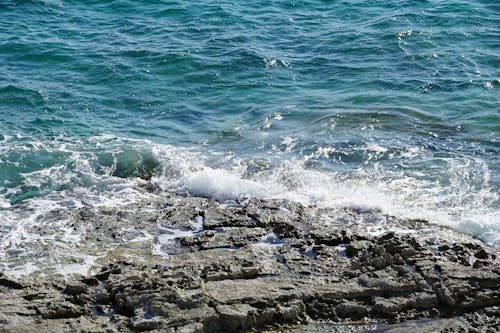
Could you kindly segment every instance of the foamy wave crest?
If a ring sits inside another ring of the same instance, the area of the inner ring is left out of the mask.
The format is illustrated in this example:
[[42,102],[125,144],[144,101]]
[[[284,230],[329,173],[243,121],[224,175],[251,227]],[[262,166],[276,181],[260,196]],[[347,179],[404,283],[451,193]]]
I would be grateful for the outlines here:
[[183,192],[189,195],[214,198],[223,200],[228,199],[235,199],[241,197],[263,197],[270,189],[262,184],[255,181],[241,178],[237,175],[222,169],[214,169],[207,167],[202,170],[193,172],[182,176],[179,180],[164,186],[165,189],[177,192]]
[[[500,247],[499,204],[498,192],[490,185],[491,175],[487,165],[479,159],[468,157],[441,160],[447,173],[445,182],[429,174],[424,170],[407,172],[390,170],[377,163],[361,166],[348,172],[335,171],[318,167],[312,161],[326,153],[323,147],[306,157],[290,157],[262,155],[243,159],[231,153],[226,154],[175,147],[144,140],[136,140],[107,135],[102,135],[82,141],[68,139],[46,143],[38,142],[27,147],[28,157],[46,152],[48,156],[60,156],[55,161],[36,170],[20,173],[24,183],[16,185],[5,181],[0,191],[0,211],[2,218],[0,229],[0,268],[17,276],[37,271],[58,272],[64,274],[71,272],[85,272],[101,255],[94,250],[85,248],[85,242],[81,237],[81,226],[71,224],[60,212],[72,212],[80,208],[119,207],[150,199],[160,199],[167,192],[225,200],[252,197],[266,199],[287,199],[309,205],[338,208],[349,207],[375,208],[384,213],[401,217],[425,219],[432,223],[446,225],[479,238],[496,247]],[[399,153],[406,158],[426,158],[424,150],[409,149]],[[385,154],[383,147],[366,146],[369,154]],[[147,186],[151,182],[164,191],[148,191]]]
[[[212,166],[200,166],[198,159],[194,168],[189,167],[178,171],[180,179],[175,180],[159,177],[155,179],[164,190],[173,191],[184,194],[208,197],[219,199],[232,199],[244,197],[270,198],[280,198],[323,207],[358,207],[380,210],[384,213],[401,217],[425,219],[432,223],[446,225],[468,234],[476,236],[496,247],[500,247],[500,230],[498,209],[498,194],[488,186],[488,169],[481,161],[468,158],[446,161],[447,165],[449,184],[443,184],[424,175],[408,174],[386,170],[380,166],[369,168],[360,168],[349,174],[345,173],[313,169],[309,167],[307,159],[294,159],[281,162],[273,167],[249,174],[247,163],[234,157],[230,168],[218,169]],[[481,178],[473,185],[469,178],[473,174]],[[475,170],[479,166],[483,171],[480,176]],[[182,164],[189,165],[185,159]]]

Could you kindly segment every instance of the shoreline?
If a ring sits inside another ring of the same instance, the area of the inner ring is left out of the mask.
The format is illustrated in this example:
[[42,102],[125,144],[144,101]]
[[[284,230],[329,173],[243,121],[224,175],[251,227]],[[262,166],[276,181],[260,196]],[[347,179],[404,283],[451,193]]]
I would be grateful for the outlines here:
[[[100,267],[83,276],[29,276],[17,278],[0,273],[0,332],[37,331],[74,331],[113,332],[117,331],[200,332],[243,332],[251,330],[348,332],[357,331],[389,331],[393,328],[403,332],[428,331],[494,331],[500,321],[495,316],[500,306],[500,263],[497,250],[469,236],[419,220],[407,220],[385,215],[375,210],[314,208],[283,200],[214,201],[204,198],[167,195],[160,200],[146,200],[126,207],[93,209],[86,207],[67,212],[58,212],[88,231],[83,239],[86,246],[105,250],[97,262]],[[153,238],[137,240],[134,230],[139,234],[146,229]],[[120,245],[111,250],[104,246],[113,242]],[[384,230],[373,230],[383,221]]]

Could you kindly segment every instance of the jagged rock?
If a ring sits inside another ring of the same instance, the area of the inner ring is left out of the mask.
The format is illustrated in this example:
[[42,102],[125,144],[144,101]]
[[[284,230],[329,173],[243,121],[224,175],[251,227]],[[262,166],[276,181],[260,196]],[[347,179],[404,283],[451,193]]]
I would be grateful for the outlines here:
[[[116,249],[100,261],[101,270],[87,276],[66,278],[37,276],[17,279],[0,273],[0,332],[24,332],[27,328],[40,331],[75,332],[119,332],[123,331],[180,332],[241,332],[271,328],[282,332],[345,332],[384,325],[384,330],[401,332],[450,331],[493,331],[497,326],[500,301],[500,270],[497,252],[476,240],[418,220],[405,220],[383,215],[375,210],[328,210],[277,200],[255,200],[219,203],[205,199],[170,196],[159,202],[149,201],[122,209],[103,208],[94,210],[86,207],[76,212],[56,213],[84,225],[88,223],[86,239],[90,245],[104,246],[123,237],[121,248],[127,255],[117,255]],[[408,231],[402,234],[392,232],[370,236],[364,223],[377,222]],[[165,255],[153,253],[153,243],[134,246],[127,243],[145,232],[156,235],[157,246]],[[426,318],[439,316],[459,318],[418,321]]]
[[336,313],[339,318],[349,318],[353,320],[358,320],[368,315],[369,309],[367,306],[359,304],[358,302],[352,301],[348,301],[346,300],[339,304],[335,308]]

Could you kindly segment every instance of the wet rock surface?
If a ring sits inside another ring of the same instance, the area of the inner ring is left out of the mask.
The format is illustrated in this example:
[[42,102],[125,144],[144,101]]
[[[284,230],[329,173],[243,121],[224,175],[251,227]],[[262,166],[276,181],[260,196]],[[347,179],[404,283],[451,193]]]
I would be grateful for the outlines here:
[[71,212],[57,212],[74,221],[75,227],[85,231],[83,246],[102,249],[98,267],[85,276],[39,275],[17,278],[0,273],[0,332],[50,331],[55,332],[244,332],[270,329],[281,332],[356,332],[367,331],[428,332],[496,332],[500,324],[500,268],[497,250],[489,248],[479,241],[445,228],[430,225],[424,221],[406,220],[384,215],[377,211],[355,208],[331,210],[308,207],[285,201],[248,200],[241,202],[217,202],[202,198],[170,196],[160,201],[147,201],[118,209],[98,209],[86,207]]

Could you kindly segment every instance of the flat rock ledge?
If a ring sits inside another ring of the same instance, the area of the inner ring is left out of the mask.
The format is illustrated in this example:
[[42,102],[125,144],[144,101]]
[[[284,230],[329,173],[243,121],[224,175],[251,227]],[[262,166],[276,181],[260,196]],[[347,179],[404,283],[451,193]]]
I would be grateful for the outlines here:
[[[102,265],[87,276],[66,277],[41,275],[16,278],[0,273],[0,332],[237,332],[260,331],[293,332],[498,332],[500,325],[500,269],[497,251],[472,238],[442,227],[433,226],[424,221],[406,220],[384,215],[377,211],[354,208],[327,210],[279,200],[248,200],[241,202],[219,202],[202,198],[167,196],[163,200],[143,202],[121,209],[99,209],[83,208],[76,211],[54,213],[66,214],[85,227],[89,246],[116,241],[125,226],[140,230],[153,230],[160,225],[167,229],[185,231],[156,246],[164,255],[140,250],[124,242],[120,248],[130,256],[109,254],[101,260]],[[383,223],[385,229],[398,231],[375,232],[374,227]]]

